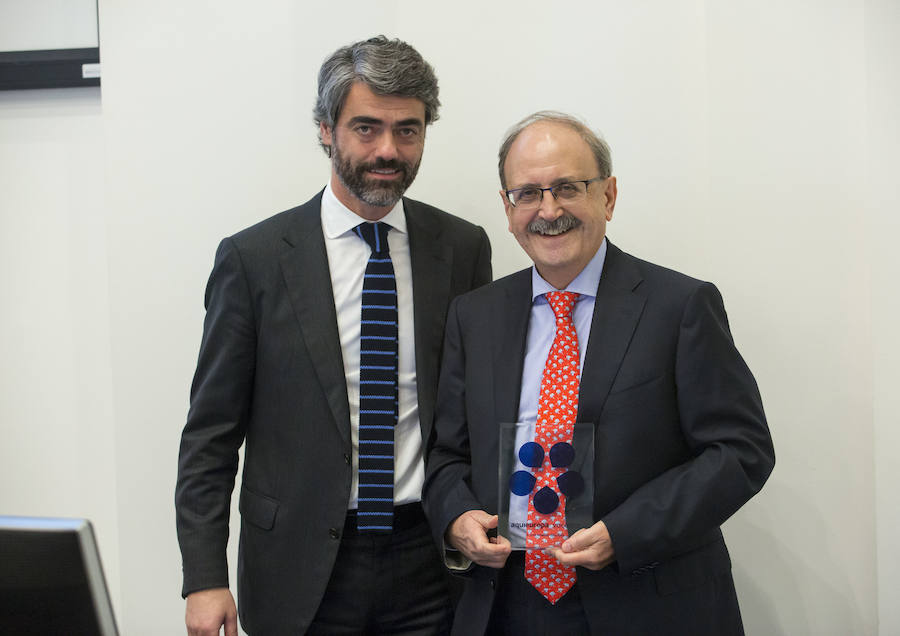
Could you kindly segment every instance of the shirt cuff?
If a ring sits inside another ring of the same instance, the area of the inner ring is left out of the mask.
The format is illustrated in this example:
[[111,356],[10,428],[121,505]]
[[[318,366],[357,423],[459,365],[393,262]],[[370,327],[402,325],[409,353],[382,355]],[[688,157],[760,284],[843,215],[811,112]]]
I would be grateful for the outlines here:
[[461,552],[450,546],[443,540],[444,565],[450,570],[456,572],[463,572],[469,570],[472,566],[473,562]]

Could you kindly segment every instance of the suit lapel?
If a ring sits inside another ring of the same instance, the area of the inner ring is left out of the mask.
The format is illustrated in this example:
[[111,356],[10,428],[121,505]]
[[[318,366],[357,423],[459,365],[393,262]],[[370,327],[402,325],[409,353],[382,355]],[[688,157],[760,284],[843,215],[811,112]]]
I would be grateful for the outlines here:
[[419,416],[423,442],[427,444],[431,432],[440,354],[443,338],[447,307],[451,291],[451,279],[453,263],[453,248],[441,240],[440,226],[430,218],[427,209],[420,206],[414,200],[404,199],[404,209],[407,223],[412,275],[414,316],[414,335]]
[[595,421],[601,413],[612,385],[632,338],[646,301],[645,297],[639,288],[642,278],[631,257],[609,243],[601,279],[599,284],[585,360],[582,371],[578,421]]
[[[582,374],[578,422],[595,421],[601,413],[610,389],[626,353],[647,300],[639,288],[643,279],[631,257],[610,243],[598,289]],[[531,268],[520,271],[511,277],[503,295],[497,295],[490,317],[494,336],[491,377],[495,386],[495,419],[497,423],[517,421],[528,326],[531,310]]]
[[283,239],[293,248],[281,255],[281,266],[289,297],[301,329],[302,336],[323,392],[326,397],[335,422],[345,442],[350,443],[350,416],[333,293],[321,221],[321,193],[298,209],[296,216]]
[[489,319],[492,325],[494,346],[492,360],[492,371],[491,376],[495,385],[495,401],[494,410],[496,424],[518,422],[518,414],[528,326],[531,310],[532,300],[531,267],[516,273],[510,278],[504,294],[495,296],[495,303]]

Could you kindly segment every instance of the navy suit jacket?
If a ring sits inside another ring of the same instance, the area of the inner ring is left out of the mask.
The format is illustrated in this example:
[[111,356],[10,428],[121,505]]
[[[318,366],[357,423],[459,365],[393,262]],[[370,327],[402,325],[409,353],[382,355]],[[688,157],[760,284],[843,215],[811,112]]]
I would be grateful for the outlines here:
[[[581,378],[577,422],[593,423],[595,429],[594,518],[606,523],[616,555],[616,563],[598,572],[577,568],[577,582],[592,631],[598,633],[741,634],[741,625],[720,525],[761,488],[774,466],[773,448],[756,382],[733,343],[721,297],[714,286],[632,257],[610,244],[599,286]],[[497,513],[498,487],[498,424],[517,420],[527,329],[531,306],[531,269],[524,270],[455,299],[449,312],[435,419],[436,441],[427,463],[424,503],[438,543],[455,517],[472,508]],[[497,582],[496,570],[475,566],[470,570],[453,632],[482,633],[487,623]],[[691,619],[691,614],[713,618],[708,629]]]
[[[309,202],[268,219],[221,242],[207,288],[204,330],[191,396],[191,405],[182,438],[176,494],[177,530],[183,558],[184,593],[228,585],[226,550],[230,502],[238,463],[238,448],[246,443],[240,495],[241,529],[238,568],[238,605],[242,626],[252,634],[303,634],[315,614],[331,574],[350,497],[351,473],[351,437],[349,407],[332,288],[320,218],[321,192]],[[451,298],[491,281],[490,244],[483,229],[418,201],[404,199],[411,254],[418,402],[423,444],[431,438],[433,410],[446,313]]]

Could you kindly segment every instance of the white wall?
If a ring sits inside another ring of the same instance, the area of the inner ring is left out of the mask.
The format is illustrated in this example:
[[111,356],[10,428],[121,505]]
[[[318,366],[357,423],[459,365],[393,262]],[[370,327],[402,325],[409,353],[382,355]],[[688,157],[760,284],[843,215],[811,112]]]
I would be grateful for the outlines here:
[[0,514],[91,517],[106,558],[106,574],[116,601],[119,597],[117,478],[114,453],[115,438],[109,331],[110,324],[104,194],[103,123],[99,88],[0,92],[0,292],[2,296],[0,330]]
[[900,546],[897,537],[897,384],[896,337],[898,264],[890,244],[897,228],[896,166],[900,21],[892,0],[747,2],[700,0],[583,3],[556,7],[537,2],[459,3],[432,7],[404,0],[311,8],[292,0],[272,0],[263,7],[233,0],[186,3],[169,0],[100,0],[103,99],[92,89],[0,94],[0,278],[5,299],[0,328],[4,362],[0,399],[0,513],[89,515],[95,519],[124,634],[181,633],[183,607],[172,503],[178,442],[200,335],[203,290],[219,238],[306,199],[325,183],[329,169],[310,122],[317,68],[325,56],[342,44],[379,32],[409,40],[437,68],[444,107],[441,118],[429,131],[425,160],[411,194],[486,226],[493,241],[497,276],[528,264],[506,228],[497,190],[496,150],[504,129],[532,110],[549,107],[577,113],[607,134],[621,193],[609,237],[626,250],[720,285],[736,339],[759,381],[776,445],[778,465],[764,492],[727,523],[726,530],[748,634],[900,634],[896,567]]
[[867,177],[860,185],[869,193],[867,209],[870,221],[868,251],[872,256],[872,313],[874,396],[873,406],[875,443],[877,580],[881,634],[900,634],[900,604],[897,599],[900,588],[900,541],[897,536],[900,525],[900,502],[897,485],[900,480],[900,425],[900,392],[896,389],[900,376],[900,332],[895,328],[900,321],[900,298],[897,293],[900,276],[900,260],[897,256],[896,238],[900,235],[900,187],[898,178],[900,142],[900,125],[896,116],[900,111],[900,74],[897,67],[898,53],[897,36],[900,32],[900,4],[892,0],[872,0],[866,4],[867,107],[868,136]]

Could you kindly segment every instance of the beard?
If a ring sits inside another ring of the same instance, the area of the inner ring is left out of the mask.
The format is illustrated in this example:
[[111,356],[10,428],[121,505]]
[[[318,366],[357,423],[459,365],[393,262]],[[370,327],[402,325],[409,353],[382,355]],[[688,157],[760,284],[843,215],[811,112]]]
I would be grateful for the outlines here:
[[[421,159],[414,164],[397,159],[393,160],[385,160],[379,159],[372,163],[355,163],[352,159],[343,157],[335,139],[332,148],[332,160],[335,171],[342,184],[356,197],[366,204],[377,207],[393,207],[399,200],[415,179]],[[367,172],[375,169],[394,169],[400,171],[402,175],[399,179],[388,181],[367,178]]]

